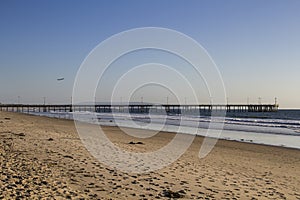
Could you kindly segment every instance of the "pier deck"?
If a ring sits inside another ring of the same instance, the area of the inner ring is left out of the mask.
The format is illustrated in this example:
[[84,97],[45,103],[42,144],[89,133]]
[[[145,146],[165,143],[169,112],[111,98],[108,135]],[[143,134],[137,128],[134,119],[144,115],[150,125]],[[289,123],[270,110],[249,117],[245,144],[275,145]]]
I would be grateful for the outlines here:
[[275,104],[230,104],[226,105],[216,104],[212,105],[208,104],[194,105],[163,104],[134,104],[124,105],[126,104],[119,105],[115,104],[109,105],[104,105],[100,104],[94,105],[80,105],[62,104],[58,105],[44,104],[0,104],[0,111],[26,112],[48,112],[52,111],[65,112],[79,111],[102,112],[123,112],[138,113],[161,112],[174,113],[181,114],[179,113],[199,112],[216,112],[220,111],[233,112],[274,112],[278,111],[279,105]]

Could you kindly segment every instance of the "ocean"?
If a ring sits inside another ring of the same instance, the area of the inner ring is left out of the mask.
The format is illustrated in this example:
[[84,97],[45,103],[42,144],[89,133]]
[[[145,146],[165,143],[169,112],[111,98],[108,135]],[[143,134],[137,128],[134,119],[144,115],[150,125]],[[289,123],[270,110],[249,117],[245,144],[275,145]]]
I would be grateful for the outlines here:
[[[195,134],[192,128],[198,127],[197,135],[214,137],[222,139],[261,144],[294,148],[300,149],[300,110],[280,110],[277,112],[227,112],[225,118],[217,117],[212,118],[211,116],[205,113],[198,115],[180,115],[172,114],[168,115],[132,113],[103,113],[81,112],[71,113],[73,112],[58,112],[42,113],[33,112],[29,114],[59,118],[73,119],[73,115],[76,114],[76,119],[90,123],[111,126],[127,127],[175,132],[179,132],[179,126],[183,126],[186,128],[180,133],[189,134]],[[211,131],[210,135],[207,135],[207,128],[216,129],[223,129],[220,135],[216,132],[214,135],[214,130]],[[210,127],[211,120],[220,125],[215,128]]]

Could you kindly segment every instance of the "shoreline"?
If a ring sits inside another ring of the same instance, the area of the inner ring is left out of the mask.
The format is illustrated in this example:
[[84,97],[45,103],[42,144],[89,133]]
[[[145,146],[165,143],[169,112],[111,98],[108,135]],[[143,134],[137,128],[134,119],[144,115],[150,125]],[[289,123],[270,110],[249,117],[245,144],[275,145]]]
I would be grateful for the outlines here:
[[[1,129],[0,140],[0,155],[1,167],[0,183],[4,188],[0,193],[0,198],[16,198],[35,199],[39,198],[102,199],[152,199],[157,198],[170,199],[170,195],[179,195],[183,199],[193,199],[202,198],[219,199],[223,198],[250,199],[272,198],[283,199],[300,199],[300,151],[295,149],[224,140],[219,140],[212,151],[203,160],[197,157],[203,140],[201,136],[195,137],[191,146],[180,158],[170,165],[156,171],[143,174],[127,173],[116,170],[103,164],[90,155],[79,138],[72,120],[43,117],[18,113],[0,112],[0,125]],[[153,151],[162,147],[174,137],[175,133],[159,133],[152,138],[140,139],[129,136],[116,127],[102,127],[108,138],[116,145],[126,150],[136,152],[146,152]],[[136,129],[127,128],[130,132],[141,131]],[[136,142],[142,142],[143,144],[130,144],[131,141]]]
[[[300,150],[300,146],[289,146],[285,144],[278,144],[266,143],[269,141],[264,142],[260,141],[256,141],[256,143],[253,139],[237,138],[231,138],[227,136],[222,136],[222,132],[218,137],[206,136],[202,134],[196,134],[195,137],[206,137],[215,139],[219,140],[234,141],[244,143],[263,145],[275,147],[280,147],[285,148],[296,149]],[[260,135],[261,134],[265,135],[264,134],[275,137],[279,136],[286,137],[299,137],[300,139],[300,135],[294,134],[285,134],[262,132],[258,132],[247,130],[240,130],[222,129],[221,131],[226,133],[239,134],[243,133],[256,134]],[[74,121],[73,119],[69,118],[63,118],[52,116],[42,115],[29,113],[25,113],[19,112],[23,114],[30,115],[44,117],[60,119],[64,119]],[[160,132],[171,133],[180,134],[195,135],[187,132],[178,132],[175,130],[171,130],[171,131],[164,129],[165,130],[160,130]],[[124,124],[119,127],[128,128],[146,130],[155,131],[159,131],[155,129],[140,128],[136,127],[131,127]],[[106,125],[100,124],[102,128],[103,127],[118,127],[118,125],[114,124],[104,124]],[[179,127],[175,125],[174,125],[165,125],[171,129],[175,129]],[[205,133],[207,129],[203,128],[198,128]],[[93,124],[94,123],[84,122],[85,123]],[[187,126],[182,125],[187,128],[189,127]],[[212,130],[215,131],[219,131],[221,130]]]

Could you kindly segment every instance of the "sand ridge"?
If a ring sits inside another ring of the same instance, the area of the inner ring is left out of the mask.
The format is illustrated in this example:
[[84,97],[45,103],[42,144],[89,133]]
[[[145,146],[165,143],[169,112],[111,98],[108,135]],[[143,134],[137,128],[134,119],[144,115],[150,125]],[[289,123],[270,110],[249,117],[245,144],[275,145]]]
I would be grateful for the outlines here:
[[[203,138],[198,136],[186,153],[174,163],[160,170],[143,174],[125,173],[111,168],[101,163],[91,156],[82,143],[77,134],[73,121],[61,119],[33,116],[17,113],[0,112],[0,160],[1,164],[0,185],[0,199],[159,199],[163,198],[197,199],[300,199],[300,157],[299,150],[220,140],[210,154],[202,160],[197,157]],[[106,134],[113,143],[126,150],[136,152],[146,152],[155,150],[160,148],[170,141],[175,135],[171,133],[160,133],[149,139],[139,139],[126,135],[118,127],[103,127]],[[127,129],[131,131],[140,131],[136,129]]]

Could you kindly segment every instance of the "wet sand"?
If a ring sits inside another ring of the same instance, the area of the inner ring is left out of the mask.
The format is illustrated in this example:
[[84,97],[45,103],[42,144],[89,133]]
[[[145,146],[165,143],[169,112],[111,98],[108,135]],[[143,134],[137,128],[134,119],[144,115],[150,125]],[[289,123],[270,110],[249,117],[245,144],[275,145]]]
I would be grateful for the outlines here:
[[[91,156],[82,143],[77,134],[73,121],[34,116],[17,113],[0,112],[0,162],[1,166],[0,181],[0,199],[164,199],[176,198],[187,199],[300,199],[300,150],[252,144],[231,141],[219,140],[212,152],[203,159],[197,158],[203,137],[196,137],[193,143],[183,156],[171,165],[157,171],[141,174],[127,173],[115,170],[101,163]],[[154,137],[146,139],[139,139],[126,135],[118,127],[102,127],[113,143],[127,150],[137,152],[147,152],[158,149],[166,144],[175,136],[171,133],[159,133]],[[127,129],[131,131],[140,131],[135,129]],[[139,141],[143,144],[135,144]]]

